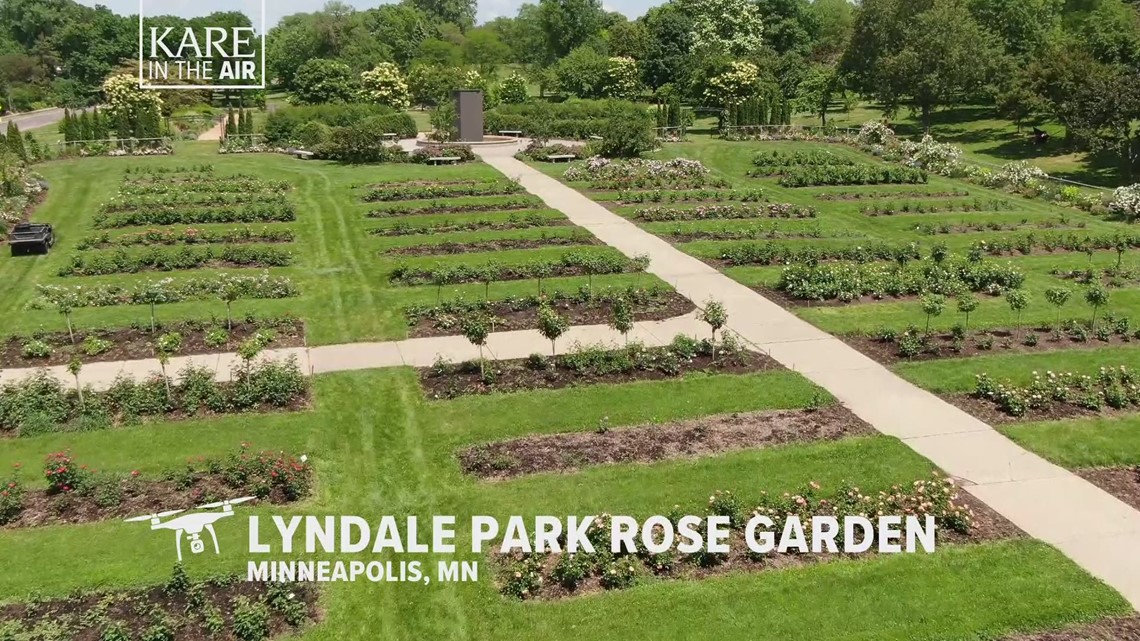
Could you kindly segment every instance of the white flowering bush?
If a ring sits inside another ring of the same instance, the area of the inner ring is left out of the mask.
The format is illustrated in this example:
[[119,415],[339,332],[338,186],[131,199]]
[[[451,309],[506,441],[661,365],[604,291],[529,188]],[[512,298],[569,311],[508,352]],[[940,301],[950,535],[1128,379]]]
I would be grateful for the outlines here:
[[508,104],[521,104],[526,102],[528,97],[526,78],[515,72],[503,80],[500,84],[498,90],[498,95],[501,102]]
[[631,57],[609,57],[604,93],[607,97],[625,99],[636,97],[640,89],[640,77],[637,62]]
[[1009,187],[1015,190],[1037,187],[1042,181],[1048,179],[1048,174],[1039,168],[1024,161],[1016,161],[1005,164],[999,171],[990,174],[984,183],[988,186],[1000,186]]
[[1087,410],[1098,411],[1107,406],[1113,409],[1123,409],[1140,404],[1140,379],[1135,372],[1124,366],[1113,368],[1101,367],[1095,376],[1065,372],[1046,371],[1043,375],[1036,371],[1032,372],[1030,384],[1022,386],[1007,382],[999,384],[987,374],[977,374],[974,397],[993,402],[1000,410],[1012,416],[1020,417],[1032,410],[1046,410],[1056,405],[1075,405]]
[[1134,220],[1140,217],[1140,182],[1130,186],[1120,187],[1114,190],[1109,205],[1109,209],[1112,213],[1130,220]]
[[743,58],[759,52],[763,46],[763,22],[758,5],[748,0],[682,0],[681,7],[683,12],[694,17],[690,36],[694,50]]
[[[20,221],[38,194],[44,191],[42,176],[31,171],[25,166],[16,164],[0,165],[0,214],[0,221],[3,225],[12,224]],[[0,239],[6,235],[6,230],[0,224]]]
[[397,66],[392,63],[385,62],[379,64],[371,70],[363,72],[361,76],[362,94],[365,99],[376,104],[387,105],[399,110],[406,109],[410,103],[410,96],[407,83]]
[[863,145],[876,145],[887,146],[893,144],[896,139],[896,133],[884,124],[878,121],[868,121],[862,125],[856,137],[856,143]]
[[741,104],[756,93],[759,76],[759,69],[755,64],[748,62],[733,62],[729,71],[709,79],[709,85],[705,90],[705,96],[711,103],[732,106]]
[[621,160],[613,160],[599,156],[595,156],[588,159],[585,165],[568,168],[563,176],[570,181],[622,180],[644,176],[650,176],[663,179],[680,178],[699,178],[708,175],[710,170],[699,161],[678,158],[666,161],[637,159]]
[[102,86],[107,105],[106,111],[113,120],[123,116],[130,120],[147,117],[156,117],[160,114],[163,103],[161,96],[157,91],[139,88],[138,78],[129,74],[119,74],[107,78]]
[[133,304],[164,304],[190,300],[199,300],[213,298],[225,291],[233,293],[236,299],[277,299],[297,296],[299,292],[292,280],[286,277],[273,276],[266,271],[259,275],[232,274],[220,273],[210,276],[176,280],[169,278],[145,280],[126,286],[115,284],[78,285],[71,287],[52,285],[37,285],[37,296],[28,305],[28,309],[41,309],[51,305],[53,301],[68,298],[74,307],[100,307]]
[[923,136],[920,142],[906,141],[900,142],[900,150],[906,163],[923,169],[929,172],[946,176],[959,175],[962,170],[962,150],[957,146],[947,143],[939,143],[928,134]]

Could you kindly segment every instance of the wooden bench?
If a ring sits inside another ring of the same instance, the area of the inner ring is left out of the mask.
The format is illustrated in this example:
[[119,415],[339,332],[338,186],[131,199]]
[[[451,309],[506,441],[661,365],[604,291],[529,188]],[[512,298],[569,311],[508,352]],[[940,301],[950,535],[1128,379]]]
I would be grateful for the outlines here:
[[568,162],[577,158],[576,154],[554,154],[546,157],[547,162]]
[[454,163],[460,161],[460,157],[448,156],[442,157],[432,157],[428,158],[428,164],[435,164]]
[[520,130],[500,130],[498,133],[501,135],[506,136],[510,135],[518,138],[524,133]]

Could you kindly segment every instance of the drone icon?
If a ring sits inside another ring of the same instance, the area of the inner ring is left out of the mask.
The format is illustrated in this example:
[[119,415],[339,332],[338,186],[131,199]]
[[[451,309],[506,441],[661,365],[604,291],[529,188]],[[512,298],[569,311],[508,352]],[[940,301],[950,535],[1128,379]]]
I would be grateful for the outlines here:
[[141,522],[150,520],[151,530],[163,529],[176,531],[176,546],[179,562],[182,562],[182,543],[184,535],[189,535],[190,549],[194,555],[206,551],[205,542],[201,536],[204,532],[208,534],[213,544],[215,554],[220,554],[214,523],[234,514],[232,506],[253,500],[257,497],[246,496],[240,498],[211,503],[193,508],[195,510],[211,510],[221,507],[222,512],[200,512],[189,514],[164,522],[163,519],[187,511],[185,510],[173,510],[124,519],[127,522]]

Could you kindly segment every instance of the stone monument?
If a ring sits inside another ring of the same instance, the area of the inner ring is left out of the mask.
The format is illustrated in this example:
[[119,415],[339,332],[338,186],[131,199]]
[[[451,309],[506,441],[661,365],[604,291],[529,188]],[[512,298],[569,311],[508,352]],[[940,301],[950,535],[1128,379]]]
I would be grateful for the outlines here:
[[483,130],[484,126],[483,111],[483,92],[479,90],[460,90],[455,92],[455,101],[457,117],[458,141],[463,142],[483,142]]

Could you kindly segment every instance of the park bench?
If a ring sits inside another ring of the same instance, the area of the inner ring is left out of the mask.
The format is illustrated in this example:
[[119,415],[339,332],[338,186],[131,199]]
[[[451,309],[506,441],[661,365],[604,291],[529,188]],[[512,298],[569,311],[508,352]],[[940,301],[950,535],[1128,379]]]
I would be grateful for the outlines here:
[[437,164],[454,163],[459,161],[461,159],[459,157],[451,156],[441,156],[437,157],[432,157],[428,158],[428,164]]
[[520,138],[523,132],[520,130],[500,130],[498,133],[503,136],[513,136],[517,138]]
[[306,160],[312,159],[314,157],[314,153],[309,151],[293,148],[289,148],[285,150],[289,154],[297,158],[297,159]]
[[576,154],[554,154],[546,156],[546,160],[549,162],[568,162],[577,158]]
[[389,132],[382,134],[382,139],[387,142],[396,142],[398,139],[398,134]]
[[591,135],[590,137],[589,135],[589,140],[598,141],[600,141],[604,139],[600,136],[596,135]]
[[54,233],[51,225],[39,223],[19,223],[14,228],[9,238],[12,256],[31,254],[46,254],[54,244]]

